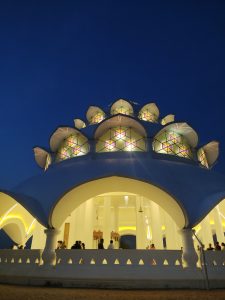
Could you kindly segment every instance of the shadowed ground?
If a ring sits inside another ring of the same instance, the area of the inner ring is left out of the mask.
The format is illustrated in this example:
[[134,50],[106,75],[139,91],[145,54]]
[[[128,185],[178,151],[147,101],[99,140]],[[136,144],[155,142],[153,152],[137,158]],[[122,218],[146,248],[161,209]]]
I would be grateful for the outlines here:
[[6,285],[0,285],[0,300],[34,300],[32,299],[39,300],[63,300],[84,300],[88,299],[93,300],[99,300],[103,299],[112,300],[145,300],[149,299],[154,300],[179,300],[183,299],[192,300],[197,300],[201,299],[208,300],[214,299],[219,300],[225,299],[225,290],[215,290],[211,291],[201,290],[154,290],[144,291],[134,290],[130,291],[124,290],[114,290],[78,289],[58,288],[36,287],[29,287]]

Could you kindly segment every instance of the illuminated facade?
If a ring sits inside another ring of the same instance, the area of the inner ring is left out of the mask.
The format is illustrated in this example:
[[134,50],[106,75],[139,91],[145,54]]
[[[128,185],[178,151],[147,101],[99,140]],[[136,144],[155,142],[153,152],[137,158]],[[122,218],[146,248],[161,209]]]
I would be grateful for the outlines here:
[[[64,240],[69,249],[77,239],[85,242],[87,249],[96,249],[99,238],[104,237],[106,247],[110,239],[114,240],[115,248],[125,247],[123,243],[131,236],[135,238],[132,248],[145,250],[151,244],[155,244],[156,249],[179,250],[182,246],[187,253],[197,247],[197,240],[188,238],[188,233],[190,237],[194,228],[198,238],[206,245],[224,241],[225,219],[225,177],[214,172],[212,168],[219,155],[218,142],[213,141],[203,146],[198,146],[198,136],[194,129],[186,123],[175,121],[174,115],[168,115],[160,118],[159,110],[155,103],[148,103],[142,107],[120,98],[110,106],[109,112],[95,106],[89,107],[86,114],[86,121],[79,119],[74,120],[75,127],[60,127],[50,136],[50,150],[34,147],[35,161],[43,169],[43,173],[21,184],[13,190],[1,192],[0,219],[1,227],[14,243],[24,245],[32,238],[31,249],[44,249],[43,261],[47,262],[47,254],[54,250],[57,240]],[[187,265],[192,263],[183,255]]]

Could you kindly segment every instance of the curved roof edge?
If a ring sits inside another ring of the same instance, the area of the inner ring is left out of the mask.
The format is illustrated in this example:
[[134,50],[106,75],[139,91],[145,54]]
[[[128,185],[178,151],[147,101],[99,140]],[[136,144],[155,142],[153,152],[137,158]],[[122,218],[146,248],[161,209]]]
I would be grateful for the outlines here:
[[24,194],[18,193],[8,190],[0,189],[0,192],[7,195],[11,197],[17,202],[21,205],[35,218],[45,227],[47,228],[48,226],[48,219],[44,212],[44,211],[41,205],[37,200],[30,196]]
[[197,146],[198,142],[198,136],[195,130],[185,122],[180,122],[182,123],[173,123],[166,126],[157,133],[157,135],[161,134],[163,131],[170,130],[185,137],[185,138],[190,146],[194,148]]

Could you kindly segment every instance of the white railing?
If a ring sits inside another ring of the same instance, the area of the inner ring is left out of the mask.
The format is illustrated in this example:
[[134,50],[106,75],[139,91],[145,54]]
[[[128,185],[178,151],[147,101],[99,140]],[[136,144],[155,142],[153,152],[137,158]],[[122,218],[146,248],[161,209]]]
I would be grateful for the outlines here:
[[13,250],[9,249],[3,249],[5,250],[0,250],[0,264],[27,264],[34,265],[32,264],[40,265],[42,261],[41,262],[41,258],[42,250],[35,250],[23,249],[21,250],[17,249]]
[[166,267],[170,266],[177,267],[182,266],[181,251],[179,250],[81,250],[75,249],[73,250],[56,250],[57,258],[56,265],[91,265],[95,266],[106,265],[110,266],[115,265],[122,265],[120,266],[129,265],[137,266],[141,265],[159,267]]
[[[206,266],[209,268],[216,268],[221,267],[225,269],[225,251],[204,251],[205,261]],[[204,264],[203,258],[201,253],[201,263]]]

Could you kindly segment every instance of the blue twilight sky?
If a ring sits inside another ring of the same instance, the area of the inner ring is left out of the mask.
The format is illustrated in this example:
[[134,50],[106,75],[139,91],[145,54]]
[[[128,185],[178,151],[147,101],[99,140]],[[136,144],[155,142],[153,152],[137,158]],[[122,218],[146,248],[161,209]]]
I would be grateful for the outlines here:
[[225,1],[213,0],[146,1],[142,0],[92,0],[56,1],[8,0],[0,2],[0,130],[1,137],[0,158],[1,165],[0,178],[0,188],[9,188],[30,177],[43,171],[34,162],[32,147],[37,145],[47,147],[51,133],[60,125],[73,125],[73,118],[84,118],[88,105],[98,105],[106,108],[113,101],[119,98],[128,99],[143,104],[153,101],[158,105],[162,116],[174,112],[176,120],[187,121],[198,132],[201,145],[212,140],[220,140],[220,157],[215,170],[225,173]]

